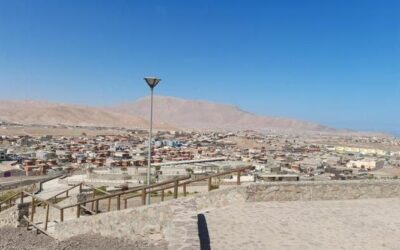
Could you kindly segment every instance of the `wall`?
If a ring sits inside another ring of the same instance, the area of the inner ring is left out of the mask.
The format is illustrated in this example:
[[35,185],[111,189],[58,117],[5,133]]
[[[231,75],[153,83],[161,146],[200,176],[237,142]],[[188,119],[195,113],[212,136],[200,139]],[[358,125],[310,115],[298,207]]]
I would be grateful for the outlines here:
[[246,200],[250,202],[271,201],[283,201],[306,200],[336,200],[357,199],[380,198],[393,198],[400,197],[400,180],[364,180],[362,181],[337,181],[315,182],[295,182],[279,183],[257,184],[249,186],[246,191],[247,195]]
[[197,214],[193,200],[183,199],[179,199],[149,206],[110,212],[93,216],[82,217],[79,219],[73,219],[55,225],[54,231],[50,232],[56,239],[61,240],[69,238],[76,235],[87,234],[101,234],[99,235],[121,238],[126,238],[132,240],[163,240],[167,241],[169,249],[179,250],[180,249],[200,249],[200,244],[197,231]]
[[57,224],[52,234],[58,239],[65,239],[75,235],[90,233],[98,233],[105,236],[128,238],[133,240],[141,238],[167,240],[169,249],[199,249],[199,242],[197,228],[197,215],[216,208],[247,202],[287,201],[304,200],[332,200],[400,197],[400,180],[369,180],[367,181],[338,181],[316,182],[280,182],[251,184],[246,186],[232,187],[190,197],[173,200],[145,207],[141,207],[112,212],[70,220]]

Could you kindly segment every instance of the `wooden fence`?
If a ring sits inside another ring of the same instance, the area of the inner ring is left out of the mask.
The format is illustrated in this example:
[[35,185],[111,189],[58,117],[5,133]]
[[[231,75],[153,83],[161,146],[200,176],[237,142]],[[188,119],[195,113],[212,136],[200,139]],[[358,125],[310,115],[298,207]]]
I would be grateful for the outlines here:
[[[80,217],[82,209],[92,214],[97,214],[99,211],[99,202],[103,200],[107,200],[107,212],[111,211],[112,200],[116,200],[116,210],[121,210],[121,200],[123,200],[125,210],[128,206],[128,200],[137,197],[141,197],[141,204],[146,205],[146,196],[147,194],[151,195],[155,193],[161,192],[161,201],[164,201],[165,195],[165,190],[173,189],[173,198],[178,199],[178,191],[179,187],[183,187],[183,196],[187,196],[187,186],[192,183],[201,182],[207,180],[208,191],[212,191],[212,179],[227,175],[236,173],[236,184],[241,185],[241,174],[246,171],[247,171],[253,168],[249,166],[249,167],[238,168],[214,174],[193,180],[191,180],[191,176],[185,176],[149,185],[145,185],[122,191],[111,193],[97,188],[84,183],[80,183],[73,186],[47,199],[43,199],[36,195],[25,191],[23,191],[14,195],[2,203],[8,202],[19,198],[22,204],[26,198],[30,198],[29,208],[30,212],[29,216],[24,217],[28,222],[28,224],[47,234],[49,219],[50,209],[55,209],[59,211],[59,221],[63,222],[66,209],[76,209],[76,218]],[[72,189],[79,188],[79,194],[85,191],[84,186],[89,187],[89,192],[93,193],[92,197],[84,201],[69,205],[63,206],[56,204],[58,198],[69,197],[69,193]],[[44,227],[39,227],[34,221],[36,210],[38,206],[42,206],[46,209],[45,216],[45,220],[43,223]],[[86,207],[87,204],[91,204],[91,209]],[[96,191],[102,194],[96,197]]]

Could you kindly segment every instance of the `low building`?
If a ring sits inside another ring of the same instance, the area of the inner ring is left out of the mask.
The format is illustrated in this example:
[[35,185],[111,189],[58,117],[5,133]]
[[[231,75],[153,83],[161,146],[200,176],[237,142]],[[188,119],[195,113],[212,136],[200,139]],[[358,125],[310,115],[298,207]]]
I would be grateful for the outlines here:
[[41,150],[40,150],[36,152],[36,158],[39,160],[48,161],[46,160],[54,159],[56,158],[56,154],[53,152]]
[[6,159],[6,150],[4,149],[0,149],[0,161],[5,161]]
[[19,168],[18,164],[14,161],[7,161],[0,163],[0,177],[8,177],[17,176],[21,176],[25,175],[25,172],[21,169]]
[[349,168],[356,168],[363,169],[372,170],[376,168],[382,168],[384,165],[384,161],[366,160],[351,160],[345,165]]

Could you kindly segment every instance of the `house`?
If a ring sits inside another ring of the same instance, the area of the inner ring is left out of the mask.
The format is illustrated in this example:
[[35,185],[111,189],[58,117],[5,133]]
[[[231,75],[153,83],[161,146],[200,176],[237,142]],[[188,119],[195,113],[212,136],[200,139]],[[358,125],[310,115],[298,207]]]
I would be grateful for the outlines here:
[[0,161],[5,161],[6,159],[6,150],[4,149],[0,149]]
[[384,165],[384,161],[366,160],[351,160],[345,165],[349,168],[355,168],[371,170],[377,168],[382,168]]
[[40,150],[36,152],[36,158],[40,160],[46,161],[51,159],[55,159],[56,158],[56,154],[53,152],[42,150]]
[[21,169],[19,167],[16,161],[5,161],[1,163],[0,164],[0,177],[8,177],[17,176],[21,176],[25,175],[25,172]]

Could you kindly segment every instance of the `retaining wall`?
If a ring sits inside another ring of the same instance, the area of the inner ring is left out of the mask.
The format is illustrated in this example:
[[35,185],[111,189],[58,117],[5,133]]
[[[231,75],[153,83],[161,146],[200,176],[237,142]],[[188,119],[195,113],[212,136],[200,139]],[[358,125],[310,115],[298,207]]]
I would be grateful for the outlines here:
[[274,183],[256,184],[246,187],[246,200],[250,202],[273,201],[318,200],[336,200],[357,199],[380,198],[393,198],[400,197],[400,180],[364,180],[362,181],[333,181],[317,182],[313,181],[307,182],[294,182]]
[[100,233],[101,235],[133,239],[145,238],[158,239],[165,239],[168,243],[169,249],[200,249],[197,228],[197,215],[205,211],[246,202],[255,202],[309,200],[332,200],[400,197],[400,180],[369,180],[367,181],[337,181],[315,182],[286,182],[260,183],[228,188],[221,190],[216,190],[209,193],[199,194],[191,197],[168,201],[154,205],[111,212],[67,221],[56,225],[55,230],[52,234],[59,239],[65,239],[75,235],[90,233]]

